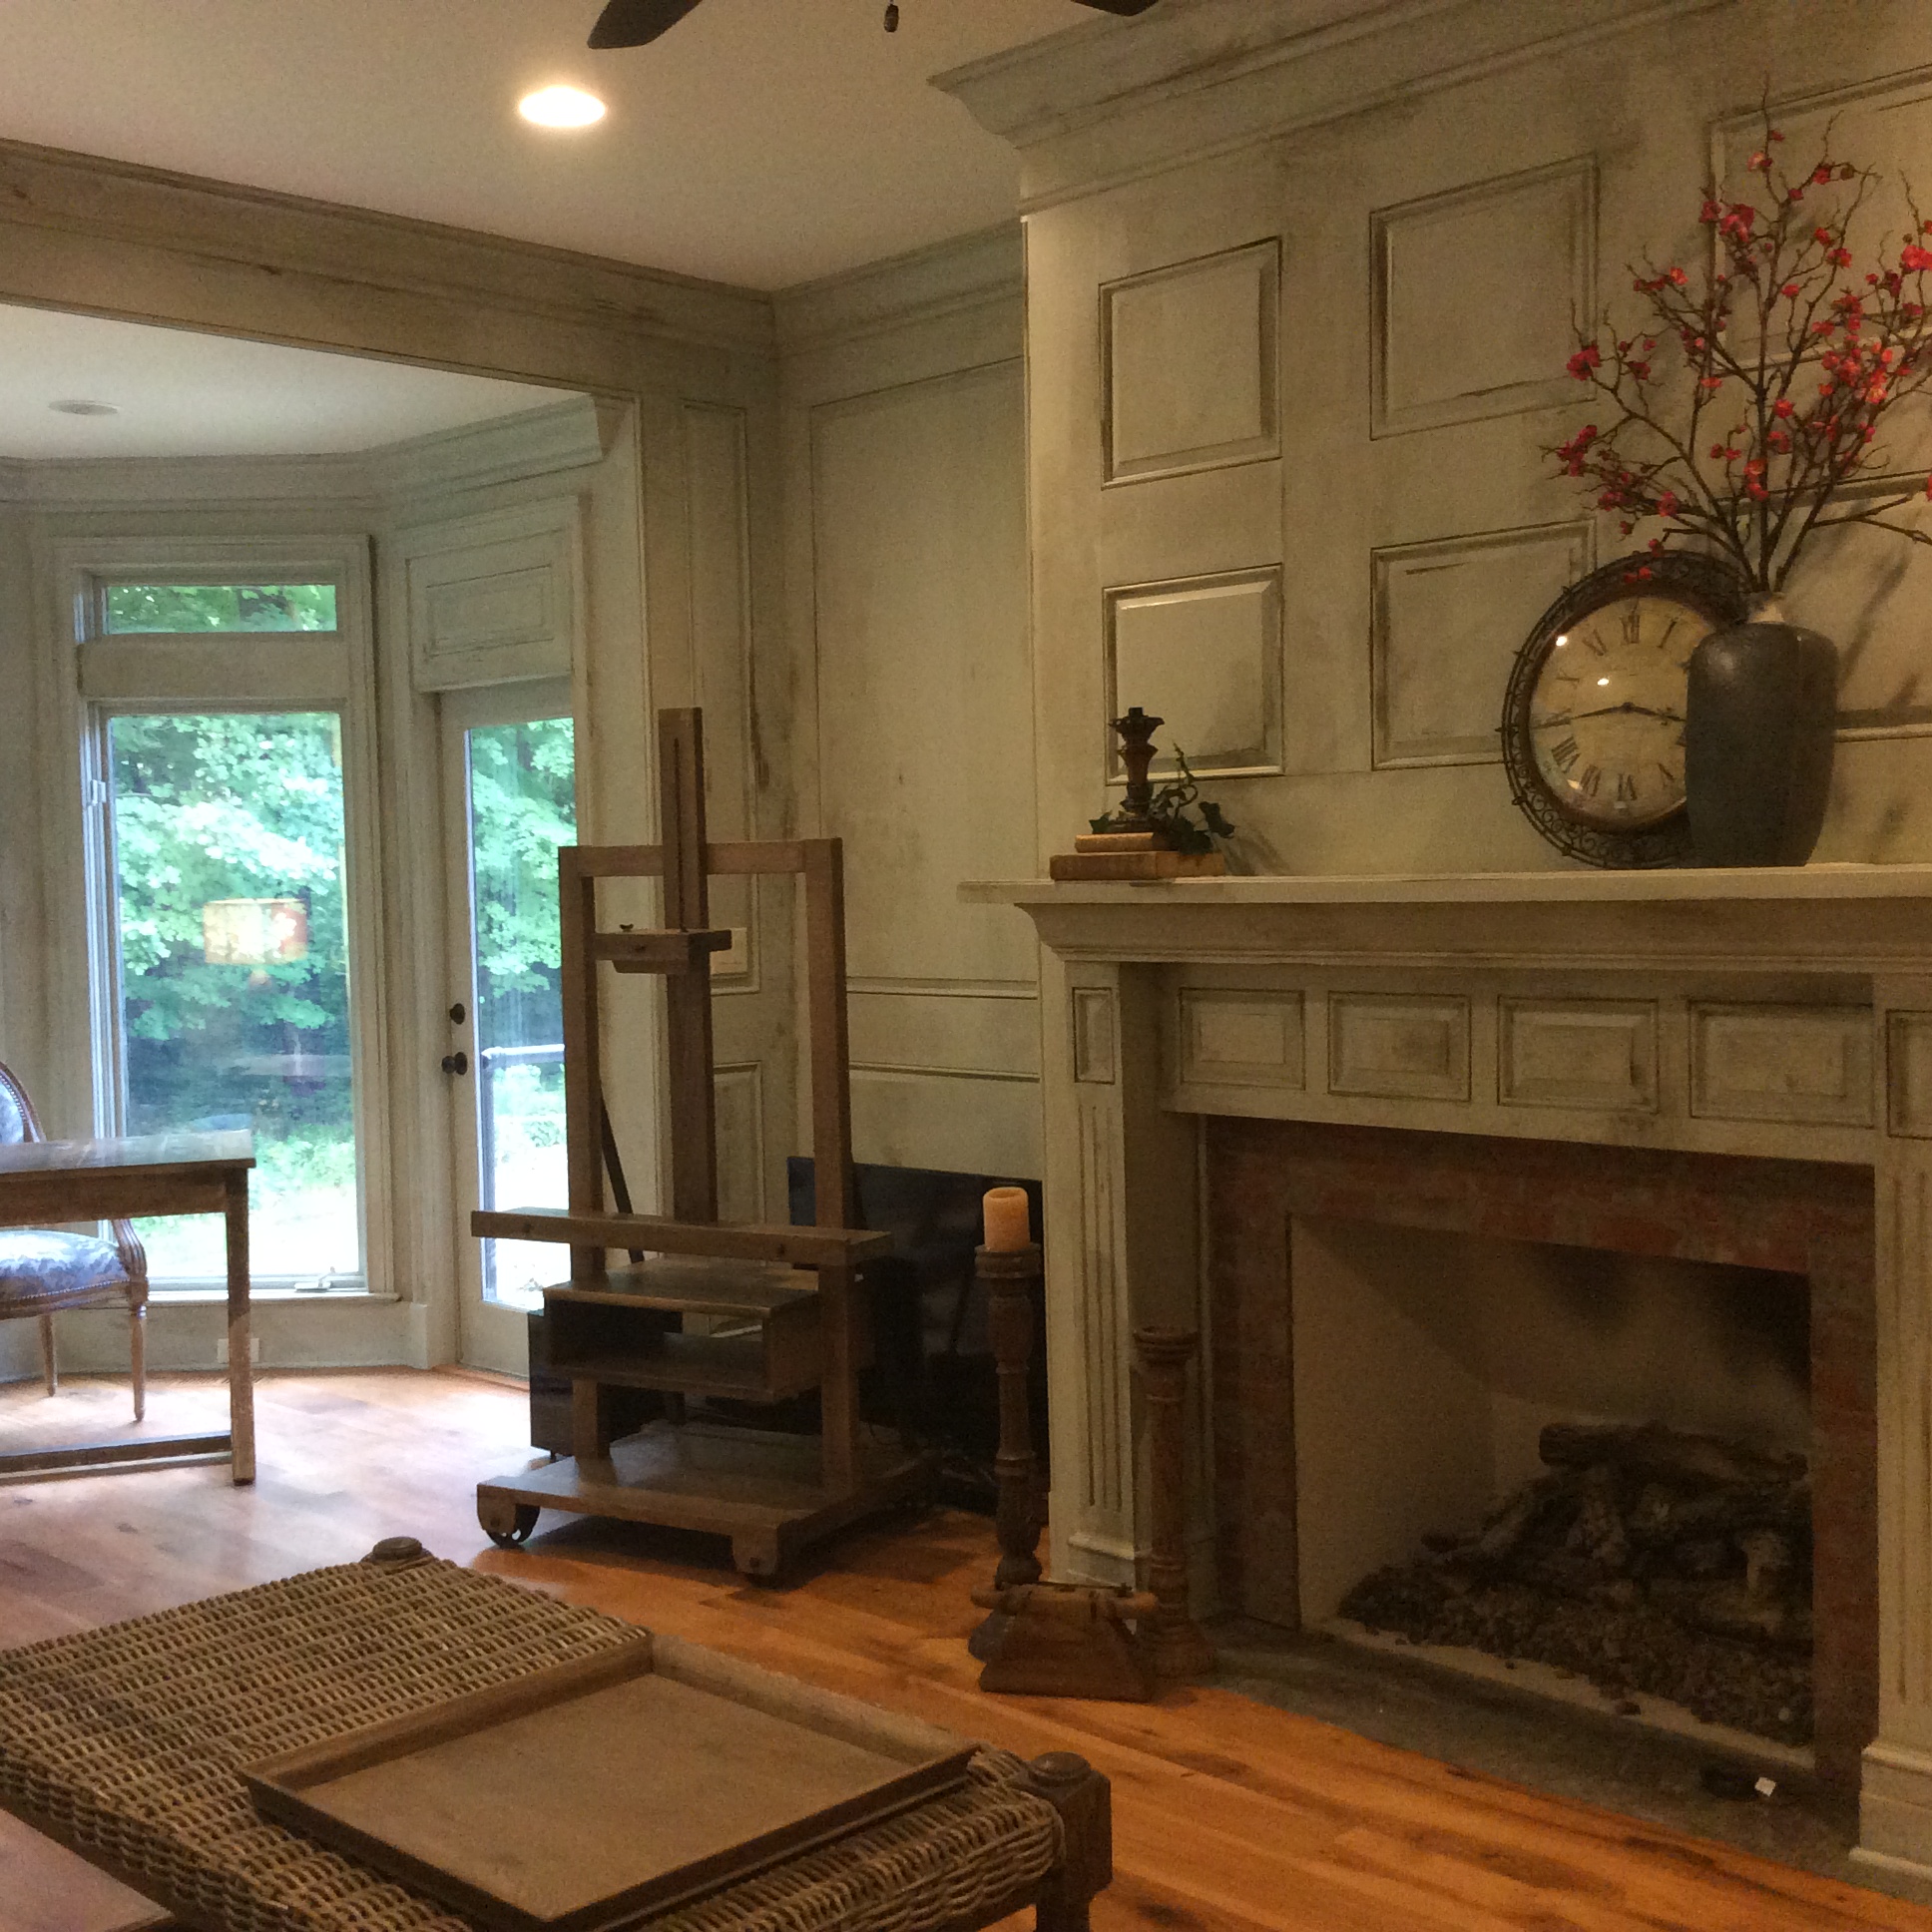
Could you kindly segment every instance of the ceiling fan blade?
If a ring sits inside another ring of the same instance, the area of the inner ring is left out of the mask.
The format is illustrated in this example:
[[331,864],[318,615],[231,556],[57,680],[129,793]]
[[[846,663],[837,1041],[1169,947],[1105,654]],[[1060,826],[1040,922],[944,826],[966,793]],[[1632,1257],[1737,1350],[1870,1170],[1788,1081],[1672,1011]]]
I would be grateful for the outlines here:
[[634,47],[648,44],[677,24],[699,4],[699,0],[608,0],[589,37],[588,47],[598,50]]
[[1153,5],[1157,4],[1157,0],[1077,0],[1077,3],[1118,16],[1131,17],[1148,11]]

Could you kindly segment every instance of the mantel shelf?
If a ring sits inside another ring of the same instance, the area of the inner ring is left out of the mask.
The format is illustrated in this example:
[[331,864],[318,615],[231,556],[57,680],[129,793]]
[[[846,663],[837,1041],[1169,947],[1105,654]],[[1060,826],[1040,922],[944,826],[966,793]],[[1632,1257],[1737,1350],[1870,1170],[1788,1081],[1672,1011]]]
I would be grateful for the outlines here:
[[1071,906],[1442,905],[1685,904],[1763,901],[1932,900],[1932,865],[1815,864],[1799,867],[1662,869],[1642,871],[1577,870],[1416,875],[1281,874],[1140,882],[1054,882],[1044,879],[964,883],[959,894],[966,902],[1026,907]]

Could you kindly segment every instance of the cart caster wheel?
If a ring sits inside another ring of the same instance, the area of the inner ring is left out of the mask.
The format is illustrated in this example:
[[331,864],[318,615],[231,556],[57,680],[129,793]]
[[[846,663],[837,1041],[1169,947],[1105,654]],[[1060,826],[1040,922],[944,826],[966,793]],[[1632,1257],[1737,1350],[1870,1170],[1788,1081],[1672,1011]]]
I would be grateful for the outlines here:
[[526,1543],[536,1527],[541,1509],[533,1505],[502,1502],[492,1499],[479,1503],[479,1524],[497,1547],[507,1549],[518,1547]]
[[742,1539],[734,1539],[732,1545],[733,1568],[749,1583],[755,1586],[776,1587],[782,1560],[774,1545]]

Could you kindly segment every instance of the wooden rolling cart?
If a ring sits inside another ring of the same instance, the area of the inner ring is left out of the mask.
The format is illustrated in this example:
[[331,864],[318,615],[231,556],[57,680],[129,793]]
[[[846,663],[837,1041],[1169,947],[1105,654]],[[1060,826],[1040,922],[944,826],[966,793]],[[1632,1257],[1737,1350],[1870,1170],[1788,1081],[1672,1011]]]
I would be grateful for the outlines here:
[[[855,1228],[845,992],[842,856],[838,839],[711,844],[706,840],[701,713],[690,709],[659,714],[662,846],[566,848],[559,854],[569,1208],[476,1212],[476,1235],[569,1243],[570,1281],[543,1291],[553,1368],[572,1381],[572,1456],[548,1467],[478,1485],[479,1520],[499,1544],[524,1541],[543,1507],[725,1535],[741,1573],[769,1579],[800,1549],[859,1518],[923,1495],[932,1477],[929,1457],[871,1440],[859,1416],[858,1377],[870,1356],[856,1268],[891,1245],[891,1236]],[[708,922],[711,875],[791,873],[803,881],[816,1223],[812,1228],[719,1221],[710,961],[730,939]],[[669,1218],[609,1210],[611,1148],[599,1038],[598,971],[666,977],[672,1211]],[[817,1388],[822,1415],[818,1438],[683,1418],[686,1397],[775,1401]],[[663,928],[602,930],[597,920],[598,880],[663,878]],[[614,1394],[628,1388],[664,1394],[672,1419],[615,1441]],[[629,1250],[631,1265],[610,1269],[607,1250]]]

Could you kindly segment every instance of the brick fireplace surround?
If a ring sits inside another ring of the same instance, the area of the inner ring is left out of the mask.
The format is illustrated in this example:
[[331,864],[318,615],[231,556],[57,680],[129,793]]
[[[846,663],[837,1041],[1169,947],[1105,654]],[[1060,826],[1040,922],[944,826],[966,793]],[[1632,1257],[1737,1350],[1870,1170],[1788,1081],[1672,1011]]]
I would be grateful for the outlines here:
[[1782,1270],[1808,1276],[1810,1291],[1811,1474],[1813,1483],[1816,1762],[1822,1779],[1856,1791],[1863,1747],[1877,1731],[1878,1670],[1875,1386],[1872,1198],[1869,1173],[1845,1166],[1274,1121],[1209,1118],[1205,1131],[1216,1557],[1221,1600],[1284,1627],[1298,1624],[1290,1241],[1292,1216],[1314,1216]]
[[1932,866],[1824,866],[1771,870],[1232,878],[1152,885],[1008,883],[964,887],[966,899],[1025,910],[1042,938],[1053,1564],[1059,1577],[1128,1582],[1146,1562],[1147,1507],[1129,1337],[1144,1320],[1202,1325],[1208,1341],[1196,1413],[1196,1576],[1203,1589],[1286,1623],[1298,1615],[1289,1228],[1297,1215],[1783,1269],[1809,1278],[1811,1460],[1815,1487],[1817,1759],[1824,1774],[1859,1787],[1860,1858],[1932,1878]]

